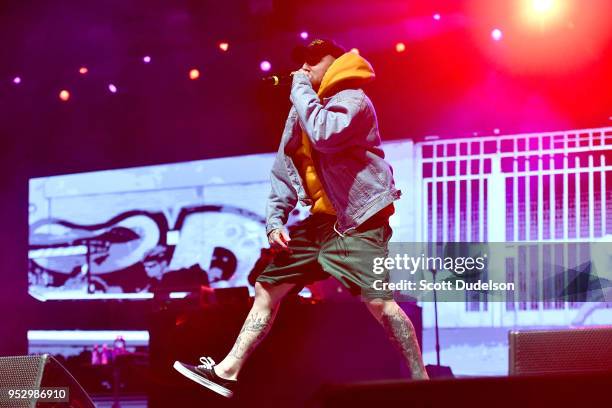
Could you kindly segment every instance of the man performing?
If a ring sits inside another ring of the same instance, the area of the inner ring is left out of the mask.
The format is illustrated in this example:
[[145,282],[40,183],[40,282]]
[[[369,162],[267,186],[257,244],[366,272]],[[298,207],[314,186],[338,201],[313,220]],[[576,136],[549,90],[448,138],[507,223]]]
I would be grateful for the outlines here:
[[[372,67],[365,59],[353,52],[346,52],[331,40],[316,40],[293,54],[304,64],[293,76],[290,98],[292,105],[271,173],[271,189],[267,210],[267,232],[270,245],[282,250],[256,280],[254,303],[231,351],[218,365],[209,357],[200,358],[201,365],[193,366],[176,361],[173,368],[190,379],[226,397],[231,397],[238,383],[239,374],[246,360],[271,327],[280,301],[286,294],[298,292],[307,284],[333,276],[354,294],[360,295],[373,316],[380,322],[408,365],[414,379],[427,379],[414,328],[408,317],[394,300],[391,291],[378,291],[373,288],[374,281],[388,279],[388,272],[380,275],[373,273],[372,258],[388,256],[388,240],[392,234],[388,221],[394,211],[393,202],[401,195],[394,185],[391,167],[384,159],[375,111],[370,100],[361,88],[375,77]],[[285,228],[288,215],[298,201],[311,207],[311,215],[293,228],[291,238]]]

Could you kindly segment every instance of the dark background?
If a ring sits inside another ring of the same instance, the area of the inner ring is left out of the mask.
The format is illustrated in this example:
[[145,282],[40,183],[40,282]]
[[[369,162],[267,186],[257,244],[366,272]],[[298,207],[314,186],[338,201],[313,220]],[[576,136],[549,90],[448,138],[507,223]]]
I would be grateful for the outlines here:
[[[295,69],[289,58],[291,47],[304,42],[298,35],[304,29],[312,38],[333,38],[347,48],[357,47],[374,66],[378,79],[367,89],[377,109],[383,139],[421,139],[429,135],[452,137],[492,134],[496,127],[502,134],[608,126],[612,115],[610,7],[605,0],[569,1],[575,6],[558,28],[525,33],[512,18],[511,1],[345,1],[236,0],[222,1],[162,1],[158,0],[50,1],[21,0],[0,2],[0,242],[0,354],[24,354],[29,299],[27,295],[27,180],[31,177],[275,151],[289,106],[288,88],[270,88],[260,84],[259,62],[267,58],[277,73]],[[491,41],[489,33],[494,26],[504,31],[504,39],[498,43]],[[188,80],[188,69],[196,67],[203,73],[198,81]],[[58,99],[60,89],[69,89],[73,97],[65,104]],[[408,50],[400,54],[393,51],[396,41],[405,41]],[[216,44],[224,40],[229,42],[229,52],[221,53]],[[108,93],[107,84],[117,84],[118,94]],[[89,69],[87,76],[77,73],[81,65]],[[142,56],[151,55],[152,63],[144,65]],[[23,79],[18,86],[11,82],[16,75]],[[440,22],[432,18],[433,13],[441,13]]]

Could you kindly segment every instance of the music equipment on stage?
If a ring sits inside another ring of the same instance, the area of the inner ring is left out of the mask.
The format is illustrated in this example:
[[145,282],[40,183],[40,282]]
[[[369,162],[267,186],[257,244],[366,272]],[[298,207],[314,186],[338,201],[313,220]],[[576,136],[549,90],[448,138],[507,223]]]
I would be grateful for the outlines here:
[[425,381],[392,381],[345,384],[332,384],[322,387],[313,397],[308,407],[328,408],[345,407],[395,407],[428,408],[440,407],[501,408],[530,408],[553,407],[557,408],[598,407],[610,406],[610,396],[607,391],[612,383],[612,372],[592,372],[584,374],[553,374],[549,375],[445,379],[440,379]]
[[509,375],[562,373],[573,372],[579,373],[612,370],[612,326],[604,326],[557,330],[547,330],[509,331]]
[[291,84],[292,78],[292,74],[288,74],[284,75],[273,75],[265,77],[262,78],[262,82],[268,85],[274,86],[278,86],[287,85]]
[[432,281],[434,285],[433,295],[434,297],[435,328],[435,339],[436,361],[436,365],[430,364],[426,366],[426,370],[428,374],[429,378],[450,378],[454,377],[452,370],[449,366],[442,366],[440,363],[440,354],[439,331],[438,316],[437,297],[437,293],[435,287],[435,282],[436,270],[431,268],[432,277]]
[[47,354],[39,355],[7,357],[0,357],[0,407],[15,408],[25,407],[32,408],[38,406],[59,406],[69,408],[95,408],[94,404],[85,391],[71,374],[56,360]]

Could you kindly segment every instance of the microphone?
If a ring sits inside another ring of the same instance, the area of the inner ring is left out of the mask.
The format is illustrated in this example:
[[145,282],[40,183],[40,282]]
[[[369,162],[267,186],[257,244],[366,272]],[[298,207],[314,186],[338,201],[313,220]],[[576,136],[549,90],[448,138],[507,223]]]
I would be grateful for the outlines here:
[[265,84],[273,86],[278,86],[287,85],[291,84],[292,80],[292,74],[286,74],[284,75],[273,75],[262,78],[262,80]]

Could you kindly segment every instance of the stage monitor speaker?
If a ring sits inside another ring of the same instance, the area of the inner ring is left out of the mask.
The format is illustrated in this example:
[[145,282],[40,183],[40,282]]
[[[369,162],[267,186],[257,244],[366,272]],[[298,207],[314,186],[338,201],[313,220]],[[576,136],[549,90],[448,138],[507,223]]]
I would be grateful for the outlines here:
[[437,378],[454,378],[454,375],[450,366],[435,365],[431,364],[432,365],[426,365],[426,370],[428,375],[430,379]]
[[[72,375],[58,362],[50,355],[39,355],[8,357],[0,357],[0,407],[20,408],[25,407],[31,408],[40,406],[53,407],[80,408],[95,408],[94,403]],[[64,399],[61,392],[52,392],[49,399],[30,397],[28,391],[42,388],[66,388]]]
[[558,330],[543,330],[509,331],[509,375],[565,373],[579,373],[612,370],[612,325],[602,327],[594,327]]
[[612,383],[612,372],[593,372],[578,374],[574,373],[496,377],[422,380],[414,381],[382,381],[347,384],[329,384],[324,386],[310,399],[308,408],[368,407],[443,408],[534,408],[551,407],[558,408],[603,407],[610,406],[610,397],[607,391]]

